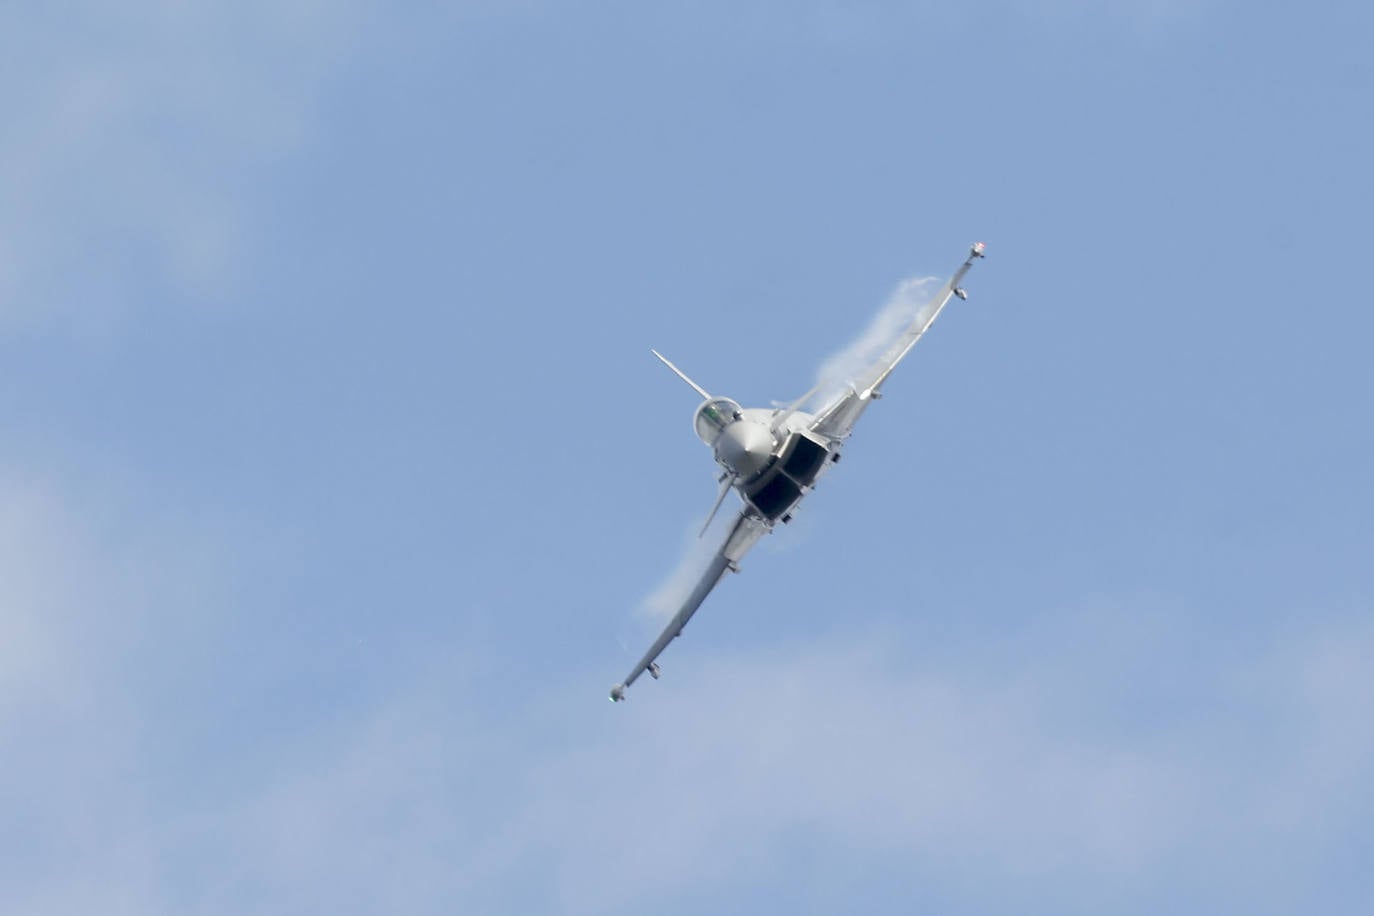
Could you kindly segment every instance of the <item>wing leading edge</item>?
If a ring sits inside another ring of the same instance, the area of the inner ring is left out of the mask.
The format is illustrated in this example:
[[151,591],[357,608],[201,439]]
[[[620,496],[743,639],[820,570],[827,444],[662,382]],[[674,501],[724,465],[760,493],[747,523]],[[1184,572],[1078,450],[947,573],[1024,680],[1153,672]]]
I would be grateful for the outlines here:
[[972,246],[968,257],[954,274],[918,312],[908,327],[877,361],[854,380],[846,393],[820,410],[810,429],[816,433],[835,439],[845,439],[852,431],[853,427],[868,405],[881,397],[880,387],[896,367],[934,322],[950,299],[956,295],[962,299],[967,297],[960,284],[976,259],[984,257],[984,244],[980,242]]
[[672,640],[676,638],[707,597],[728,571],[738,571],[738,562],[760,538],[771,530],[771,525],[745,508],[737,517],[727,537],[715,554],[690,594],[649,649],[621,683],[611,689],[610,698],[617,702],[624,699],[626,689],[646,670],[656,679],[659,675],[656,659]]

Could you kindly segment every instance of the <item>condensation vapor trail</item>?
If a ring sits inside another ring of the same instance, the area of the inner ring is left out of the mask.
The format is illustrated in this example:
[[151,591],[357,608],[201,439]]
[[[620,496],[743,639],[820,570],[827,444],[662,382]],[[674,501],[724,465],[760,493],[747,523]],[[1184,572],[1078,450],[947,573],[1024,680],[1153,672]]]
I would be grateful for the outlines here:
[[683,548],[679,559],[672,571],[665,578],[641,603],[640,608],[644,615],[657,620],[666,620],[679,610],[704,572],[723,539],[722,523],[734,523],[735,510],[728,512],[722,511],[703,536],[697,537],[700,526],[700,521],[690,522],[685,532]]
[[811,409],[820,410],[842,395],[859,374],[872,365],[903,334],[940,283],[939,277],[908,278],[900,283],[866,328],[848,344],[822,361],[816,373],[817,394],[810,401]]

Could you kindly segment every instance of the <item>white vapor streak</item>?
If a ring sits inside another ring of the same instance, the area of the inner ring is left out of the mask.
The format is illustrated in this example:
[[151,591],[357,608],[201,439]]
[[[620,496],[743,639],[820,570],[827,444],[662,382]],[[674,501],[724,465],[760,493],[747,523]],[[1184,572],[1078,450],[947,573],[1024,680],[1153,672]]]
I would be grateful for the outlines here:
[[723,539],[722,526],[725,522],[733,523],[737,509],[727,504],[712,522],[709,529],[699,538],[700,522],[694,521],[687,526],[681,555],[672,572],[641,602],[640,609],[643,615],[659,621],[666,621],[681,607],[703,573]]
[[934,277],[904,279],[891,294],[886,302],[861,333],[846,345],[823,360],[817,370],[816,381],[819,389],[813,403],[827,405],[845,391],[852,382],[884,353],[913,321],[919,311],[927,302],[940,281]]

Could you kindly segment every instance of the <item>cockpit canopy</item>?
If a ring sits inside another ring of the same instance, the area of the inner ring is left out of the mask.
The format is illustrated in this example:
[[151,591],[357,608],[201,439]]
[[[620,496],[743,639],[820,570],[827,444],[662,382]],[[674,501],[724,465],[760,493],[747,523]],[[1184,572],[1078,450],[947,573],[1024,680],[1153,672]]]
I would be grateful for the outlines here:
[[714,447],[716,441],[725,427],[739,418],[741,409],[738,403],[728,398],[715,397],[706,401],[697,409],[694,419],[694,425],[697,436],[707,445]]

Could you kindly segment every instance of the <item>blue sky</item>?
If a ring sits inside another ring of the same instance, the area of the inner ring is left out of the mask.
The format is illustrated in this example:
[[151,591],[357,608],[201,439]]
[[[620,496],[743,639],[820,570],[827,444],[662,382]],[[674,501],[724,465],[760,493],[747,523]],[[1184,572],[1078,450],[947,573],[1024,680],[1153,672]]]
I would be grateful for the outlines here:
[[[1366,912],[1374,838],[1374,605],[1368,289],[1373,16],[1362,3],[1290,5],[1174,0],[924,3],[287,3],[9,5],[0,16],[0,421],[0,910],[9,913],[947,913]],[[625,705],[604,698],[660,626],[643,605],[673,571],[714,494],[711,459],[690,432],[695,397],[650,357],[656,346],[709,389],[755,405],[796,397],[905,279],[948,274],[978,238],[990,255],[860,425],[839,471],[716,594]]]

